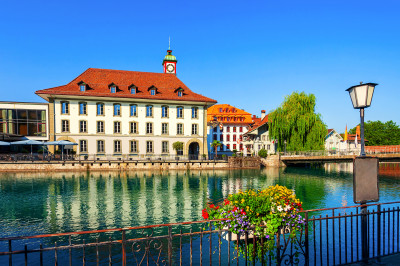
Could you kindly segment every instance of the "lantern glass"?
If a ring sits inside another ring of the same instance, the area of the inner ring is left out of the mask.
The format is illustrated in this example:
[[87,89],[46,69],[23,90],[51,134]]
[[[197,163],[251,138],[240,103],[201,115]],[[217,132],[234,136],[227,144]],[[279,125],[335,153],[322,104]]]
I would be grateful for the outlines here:
[[363,84],[356,86],[354,86],[346,90],[349,92],[353,106],[356,109],[364,108],[369,107],[372,101],[372,100],[374,89],[377,84],[373,83],[366,83],[368,84]]

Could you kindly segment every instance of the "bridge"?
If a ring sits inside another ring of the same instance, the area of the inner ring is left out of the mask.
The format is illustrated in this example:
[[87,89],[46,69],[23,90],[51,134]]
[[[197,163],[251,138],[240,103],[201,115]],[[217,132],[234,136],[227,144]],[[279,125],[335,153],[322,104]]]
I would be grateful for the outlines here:
[[[356,151],[341,152],[321,151],[310,151],[296,152],[280,153],[280,161],[286,165],[297,164],[322,163],[331,163],[348,162],[352,162],[355,157],[359,156],[360,152],[356,150]],[[367,156],[375,157],[379,158],[379,162],[400,162],[400,150],[394,149],[396,150],[384,151],[379,151],[379,152],[372,150],[366,150]]]

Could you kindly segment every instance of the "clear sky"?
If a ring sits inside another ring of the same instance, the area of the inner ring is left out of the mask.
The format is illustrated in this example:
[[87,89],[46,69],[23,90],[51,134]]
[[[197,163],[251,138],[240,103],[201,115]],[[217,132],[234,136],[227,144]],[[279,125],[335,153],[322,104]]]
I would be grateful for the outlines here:
[[168,37],[171,36],[171,47],[178,60],[177,71],[179,78],[194,91],[215,99],[220,103],[227,103],[259,116],[262,108],[268,112],[279,106],[285,96],[297,90],[315,94],[317,98],[316,111],[320,113],[328,127],[344,133],[346,123],[350,129],[359,122],[359,112],[353,108],[348,94],[345,89],[362,81],[379,83],[375,91],[371,107],[366,110],[366,120],[394,121],[400,125],[400,14],[400,0],[347,0],[227,1],[133,1],[74,1],[15,1],[1,0],[0,8],[0,101],[42,101],[33,91],[66,84],[89,67],[154,72],[162,72],[162,60],[168,47]]

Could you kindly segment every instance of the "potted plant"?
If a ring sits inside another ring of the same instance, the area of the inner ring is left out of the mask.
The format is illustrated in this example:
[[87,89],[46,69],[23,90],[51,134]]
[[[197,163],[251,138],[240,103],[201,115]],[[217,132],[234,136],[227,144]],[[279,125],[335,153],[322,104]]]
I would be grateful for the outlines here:
[[215,140],[211,143],[211,147],[214,148],[215,152],[215,158],[217,158],[217,151],[218,147],[222,146],[222,143],[220,141],[216,140]]
[[173,143],[172,146],[174,150],[176,150],[177,155],[175,159],[178,160],[179,160],[179,159],[178,155],[182,155],[180,153],[184,152],[183,151],[183,142],[177,141]]
[[[293,191],[283,186],[275,185],[262,190],[249,190],[230,195],[220,205],[209,204],[203,209],[202,214],[204,219],[227,219],[215,222],[215,226],[221,229],[226,229],[232,233],[232,240],[237,239],[242,240],[245,232],[247,231],[249,237],[257,236],[258,241],[262,238],[265,240],[261,248],[261,242],[256,244],[257,254],[264,255],[258,253],[261,251],[271,251],[275,246],[275,239],[278,233],[288,233],[292,242],[297,232],[303,229],[305,221],[302,216],[298,214],[302,208],[302,204]],[[242,245],[237,247],[243,255]]]

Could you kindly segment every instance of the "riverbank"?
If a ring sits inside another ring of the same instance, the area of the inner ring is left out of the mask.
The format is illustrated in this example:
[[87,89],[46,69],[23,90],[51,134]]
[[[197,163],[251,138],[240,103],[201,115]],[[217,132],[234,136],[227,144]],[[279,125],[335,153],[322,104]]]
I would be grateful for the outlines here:
[[95,161],[78,161],[74,160],[70,161],[18,161],[19,162],[12,161],[0,162],[0,172],[39,172],[80,171],[124,171],[147,170],[193,170],[233,169],[260,169],[260,160],[257,158],[250,157],[248,158],[229,158],[229,160],[172,160],[168,161],[162,160],[151,160],[129,161],[113,160],[107,161],[103,160]]

